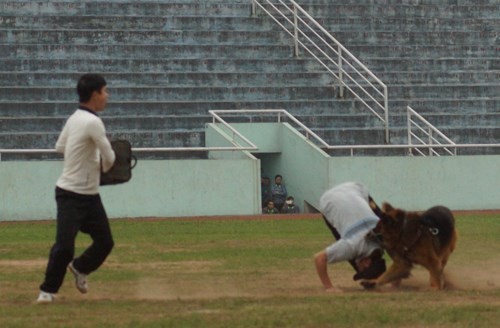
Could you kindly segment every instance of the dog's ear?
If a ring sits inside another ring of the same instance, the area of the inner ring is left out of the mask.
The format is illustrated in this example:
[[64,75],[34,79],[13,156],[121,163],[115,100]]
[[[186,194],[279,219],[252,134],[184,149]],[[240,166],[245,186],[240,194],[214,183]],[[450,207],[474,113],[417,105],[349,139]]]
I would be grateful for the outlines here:
[[382,206],[382,211],[385,213],[389,212],[393,210],[394,210],[394,209],[391,204],[387,203],[389,202],[384,202]]

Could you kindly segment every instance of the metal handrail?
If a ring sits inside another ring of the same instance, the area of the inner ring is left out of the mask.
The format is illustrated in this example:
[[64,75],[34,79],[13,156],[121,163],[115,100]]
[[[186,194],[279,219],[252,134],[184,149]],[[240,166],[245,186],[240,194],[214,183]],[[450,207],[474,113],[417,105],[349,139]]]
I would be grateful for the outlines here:
[[410,149],[417,149],[421,148],[426,149],[445,149],[451,145],[455,148],[455,153],[446,152],[451,155],[456,155],[456,148],[478,148],[485,147],[500,148],[500,144],[457,144],[452,141],[420,115],[410,108],[414,115],[418,117],[422,120],[435,131],[435,133],[443,137],[449,143],[423,144],[413,144],[409,142],[408,144],[376,145],[330,145],[319,136],[301,122],[287,111],[283,109],[263,109],[259,110],[251,109],[225,110],[212,110],[208,112],[213,116],[216,117],[228,125],[220,116],[230,114],[277,114],[277,122],[282,122],[282,115],[290,121],[294,123],[301,128],[306,139],[312,142],[313,141],[321,147],[328,150],[350,150],[350,155],[354,156],[354,150],[371,149],[406,149],[410,151],[406,152],[411,155]]
[[[407,117],[408,139],[408,144],[410,145],[414,144],[414,140],[418,141],[418,146],[425,145],[434,146],[428,148],[428,156],[440,156],[440,154],[434,149],[436,145],[444,146],[441,149],[448,154],[454,156],[456,155],[456,143],[449,138],[409,106],[407,106]],[[427,156],[418,148],[409,148],[409,155],[413,155],[413,150],[423,156]],[[412,131],[414,127],[421,133],[420,135]],[[427,142],[419,136],[422,136],[427,139]],[[440,139],[445,141],[441,143]],[[448,148],[453,148],[453,151],[452,151]]]
[[220,114],[237,114],[241,115],[242,113],[263,114],[278,114],[277,117],[278,117],[277,121],[280,122],[282,121],[281,116],[282,115],[300,127],[305,133],[305,135],[308,140],[312,137],[319,143],[324,147],[328,147],[328,143],[323,140],[315,133],[292,115],[283,109],[270,109],[256,110],[243,109],[239,110],[210,110],[209,113],[215,118],[222,123],[222,122],[226,125],[230,125],[220,117]]
[[[285,2],[280,0],[272,2],[268,0],[260,1],[256,0],[252,0],[252,15],[256,17],[258,7],[269,16],[294,39],[294,51],[296,56],[298,56],[299,50],[299,45],[325,68],[340,84],[340,96],[343,97],[345,87],[379,119],[385,124],[385,142],[389,143],[388,95],[387,86],[359,60],[350,52],[298,4],[292,0],[288,1],[293,7],[288,6]],[[291,31],[261,3],[265,3],[270,7],[274,9],[278,15],[293,27],[293,31]],[[274,4],[278,2],[287,9],[287,11],[293,15],[293,21],[287,16],[287,12],[282,11]],[[319,45],[307,35],[307,30],[312,33],[314,37],[321,41]],[[312,45],[313,49],[309,48],[306,44],[299,39],[299,35]],[[306,32],[298,26],[300,21],[307,29]],[[312,25],[312,26],[299,15],[299,11]],[[315,50],[326,59],[325,60],[316,55]],[[331,52],[336,56],[333,59],[327,52]],[[353,73],[347,72],[346,67],[353,71]],[[335,72],[331,67],[332,64],[338,72]],[[357,88],[360,92],[356,92],[353,88]],[[382,115],[378,112],[382,110]]]

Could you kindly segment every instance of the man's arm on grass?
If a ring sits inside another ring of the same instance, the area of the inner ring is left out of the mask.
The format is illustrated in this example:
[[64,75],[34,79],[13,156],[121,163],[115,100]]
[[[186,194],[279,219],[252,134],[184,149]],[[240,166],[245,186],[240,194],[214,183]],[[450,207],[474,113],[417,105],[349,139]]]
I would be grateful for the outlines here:
[[320,279],[326,291],[338,292],[340,291],[339,289],[334,287],[332,284],[327,271],[327,264],[328,266],[326,252],[323,250],[315,255],[315,263],[317,272]]

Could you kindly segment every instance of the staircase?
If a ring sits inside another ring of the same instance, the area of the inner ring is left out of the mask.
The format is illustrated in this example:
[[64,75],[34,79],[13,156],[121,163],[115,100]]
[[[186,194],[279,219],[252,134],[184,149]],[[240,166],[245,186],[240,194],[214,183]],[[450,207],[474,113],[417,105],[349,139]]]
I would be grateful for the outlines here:
[[[0,148],[52,148],[66,118],[77,106],[76,81],[81,74],[88,72],[102,73],[107,79],[111,97],[105,112],[101,115],[111,136],[128,138],[135,147],[191,147],[204,145],[204,124],[209,121],[208,109],[285,109],[301,120],[331,144],[383,144],[384,127],[356,101],[349,96],[339,100],[334,87],[335,83],[311,58],[293,56],[293,45],[289,37],[280,31],[275,23],[263,15],[251,17],[250,0],[104,1],[19,1],[0,1]],[[391,137],[393,143],[405,142],[405,109],[409,104],[457,143],[494,143],[500,141],[500,58],[499,53],[500,11],[497,0],[419,1],[389,0],[380,5],[367,0],[351,1],[307,0],[300,3],[389,86]]]
[[[358,0],[342,1],[318,1],[302,5],[328,30],[383,81],[388,85],[391,134],[391,143],[406,143],[406,104],[411,106],[456,143],[500,143],[500,3],[496,0],[433,0],[411,1],[399,0],[377,1]],[[458,153],[498,153],[498,149],[464,149]]]

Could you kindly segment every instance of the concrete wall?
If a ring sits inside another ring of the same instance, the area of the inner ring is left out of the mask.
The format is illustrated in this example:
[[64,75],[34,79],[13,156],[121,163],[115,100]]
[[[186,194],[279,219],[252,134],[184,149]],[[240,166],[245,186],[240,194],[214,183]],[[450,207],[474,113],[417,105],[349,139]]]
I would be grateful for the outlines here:
[[[249,123],[233,125],[260,148],[254,153],[232,151],[227,153],[215,152],[206,160],[141,160],[134,170],[132,180],[126,184],[101,188],[101,194],[109,216],[113,218],[122,217],[165,217],[260,214],[260,172],[265,172],[271,176],[278,173],[282,174],[287,185],[289,193],[303,209],[305,202],[316,208],[321,194],[331,186],[346,181],[360,181],[367,185],[377,202],[388,201],[396,206],[410,210],[422,210],[436,204],[445,205],[455,210],[500,209],[500,155],[441,157],[330,157],[286,123]],[[62,169],[62,161],[8,161],[0,163],[0,221],[48,219],[55,217],[54,185]],[[218,127],[208,125],[207,130],[207,146],[227,146],[227,136]]]
[[[251,123],[253,124],[234,124],[249,140],[260,140],[256,143],[262,151],[269,149],[271,153],[262,153],[255,155],[260,158],[262,171],[272,177],[278,173],[283,175],[289,194],[294,196],[296,203],[304,207],[305,202],[317,208],[319,198],[324,191],[336,184],[347,181],[360,181],[367,185],[377,202],[389,201],[396,206],[411,210],[423,210],[438,203],[457,210],[500,209],[500,156],[496,155],[424,157],[392,157],[388,156],[364,157],[330,157],[287,124]],[[269,138],[279,131],[279,138],[275,139]],[[275,145],[280,145],[281,152],[276,152]]]
[[438,204],[447,206],[454,210],[467,210],[500,209],[500,156],[496,155],[462,156],[453,157],[449,156],[435,157],[342,157],[330,159],[330,178],[329,182],[331,185],[346,181],[355,180],[365,183],[369,188],[375,200],[379,203],[387,201],[396,206],[411,210],[422,210]]
[[[253,214],[260,212],[258,176],[259,170],[256,160],[229,160],[173,160],[163,161],[147,160],[139,161],[133,172],[132,181],[122,185],[101,187],[101,195],[109,217],[167,217]],[[56,212],[54,193],[55,183],[62,169],[62,161],[26,161],[24,162],[0,162],[0,221],[15,220],[31,220],[55,218]]]

